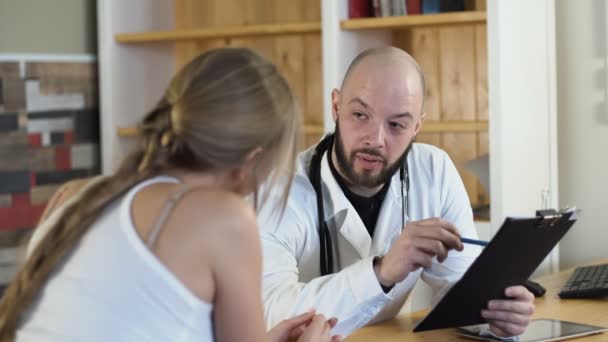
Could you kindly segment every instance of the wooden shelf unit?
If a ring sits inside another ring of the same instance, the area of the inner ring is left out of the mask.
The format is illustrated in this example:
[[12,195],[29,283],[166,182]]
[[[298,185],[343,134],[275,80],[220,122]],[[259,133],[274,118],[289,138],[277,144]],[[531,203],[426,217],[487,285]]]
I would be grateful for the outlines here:
[[277,36],[295,35],[317,33],[321,32],[321,22],[297,22],[295,23],[263,24],[252,25],[234,26],[213,27],[197,29],[185,29],[165,31],[117,34],[115,37],[116,42],[126,44],[148,43],[155,42],[166,42],[192,40],[219,39],[242,37]]
[[138,135],[137,128],[132,126],[128,126],[130,127],[119,127],[117,128],[117,132],[118,136],[123,137],[135,137]]
[[[127,70],[138,70],[149,63],[141,62],[146,58],[152,61],[149,65],[162,65],[157,58],[162,54],[171,55],[176,69],[201,52],[224,46],[246,46],[255,49],[275,63],[291,85],[303,108],[303,148],[315,143],[325,132],[333,129],[330,109],[324,95],[331,93],[331,87],[341,83],[342,72],[353,57],[363,48],[379,44],[390,44],[403,48],[418,60],[427,75],[428,95],[424,105],[428,115],[417,141],[435,145],[446,150],[458,165],[488,152],[488,132],[485,28],[486,12],[482,10],[375,18],[348,19],[343,11],[347,5],[330,0],[314,1],[304,0],[288,3],[278,0],[255,0],[256,7],[245,2],[212,0],[208,3],[195,0],[173,0],[173,22],[168,21],[161,25],[126,25],[116,30],[109,38],[118,43],[115,47],[133,55],[133,66]],[[129,126],[135,121],[118,118],[113,126],[118,137],[127,141],[137,136],[137,128]],[[475,178],[471,174],[462,173],[463,180],[474,204],[478,204],[481,192]],[[134,8],[144,7],[163,18],[162,10],[141,0]],[[165,72],[157,82],[145,82],[146,87],[151,84],[161,86],[172,72]],[[326,7],[325,14],[332,20],[321,23],[321,5]],[[329,70],[324,71],[330,75],[328,79],[321,69],[325,65],[335,65]],[[128,108],[114,112],[144,112],[140,110]],[[322,44],[322,37],[331,37],[329,45]],[[155,70],[143,72],[146,81]],[[326,9],[335,5],[341,8],[338,12]],[[145,49],[132,50],[132,46],[144,45]],[[137,53],[148,53],[145,58],[135,57]],[[264,9],[272,6],[272,16]],[[153,51],[163,49],[162,53],[155,56]],[[154,22],[151,17],[145,17],[148,24]],[[338,28],[337,35],[332,35],[332,28]],[[152,94],[160,91],[144,88]],[[120,9],[119,0],[112,0]],[[236,11],[236,5],[244,11]],[[166,45],[152,43],[173,43]]]
[[421,132],[424,133],[438,133],[449,132],[453,133],[460,132],[488,132],[488,121],[440,121],[436,122],[430,121],[426,121],[423,125]]
[[339,23],[343,30],[358,30],[381,29],[394,29],[412,27],[433,26],[452,25],[467,24],[486,23],[486,11],[463,11],[461,12],[456,12],[433,14],[380,17],[381,18],[364,18],[344,20]]
[[[487,121],[426,121],[423,125],[421,133],[464,133],[487,132],[489,126]],[[321,125],[304,125],[304,134],[323,134],[325,128]]]
[[[321,135],[324,133],[324,129],[322,125],[305,124],[307,125],[303,125],[303,133],[307,135]],[[137,128],[133,126],[128,126],[126,127],[118,127],[117,132],[118,136],[123,137],[135,137],[138,135]]]
[[[236,26],[213,27],[200,29],[189,29],[118,34],[114,37],[117,43],[129,44],[191,40],[245,37],[295,35],[321,32],[321,22],[298,22],[296,23],[264,24]],[[378,18],[368,18],[345,20],[341,22],[341,28],[345,30],[357,30],[401,28],[423,26],[434,26],[479,23],[484,23],[486,19],[485,11],[467,11],[462,12],[401,16],[394,16]]]
[[[442,122],[425,122],[422,129],[422,133],[460,132],[487,132],[488,128],[488,121],[444,121]],[[314,135],[321,135],[324,133],[324,129],[323,125],[308,124],[303,126],[303,133]],[[122,137],[133,137],[137,136],[137,128],[133,126],[126,127],[117,127],[117,134]]]
[[[348,64],[362,49],[387,44],[402,47],[418,60],[426,74],[428,91],[425,106],[427,120],[416,141],[432,143],[446,150],[456,165],[491,151],[490,167],[492,171],[491,222],[487,229],[490,238],[507,215],[524,215],[535,211],[541,189],[549,188],[552,194],[557,194],[557,163],[555,79],[555,4],[554,0],[522,1],[487,0],[473,0],[476,11],[348,20],[348,1],[342,0],[256,0],[252,1],[194,0],[151,1],[147,0],[98,0],[98,19],[101,91],[102,163],[105,174],[113,170],[132,142],[128,135],[129,129],[119,128],[119,139],[115,129],[135,123],[138,113],[145,113],[156,101],[175,70],[199,53],[222,46],[247,46],[255,49],[275,62],[293,87],[306,114],[325,114],[303,121],[309,132],[321,132],[319,122],[323,120],[328,130],[332,129],[331,102],[326,99],[341,82]],[[479,199],[477,181],[465,170],[461,175],[472,200]],[[513,104],[522,98],[528,99],[528,105],[513,111]],[[558,196],[551,196],[549,206],[558,206]],[[491,140],[486,128],[489,119],[493,122]],[[514,131],[510,128],[526,121],[524,129]],[[557,255],[552,255],[551,266],[555,269]],[[148,42],[166,42],[170,44],[142,44]],[[463,121],[467,124],[442,125]],[[301,23],[314,23],[314,28],[307,26]],[[318,137],[309,136],[311,143]],[[512,63],[498,63],[507,59]]]

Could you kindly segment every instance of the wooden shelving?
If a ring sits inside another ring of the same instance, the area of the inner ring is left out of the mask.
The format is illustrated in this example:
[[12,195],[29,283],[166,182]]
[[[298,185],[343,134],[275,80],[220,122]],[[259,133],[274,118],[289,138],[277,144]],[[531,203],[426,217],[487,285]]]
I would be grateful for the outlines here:
[[[423,124],[422,133],[446,133],[479,132],[488,132],[488,121],[443,121],[439,122],[435,121],[428,121]],[[317,133],[322,134],[324,130],[323,126],[308,125],[304,127],[306,133]]]
[[129,126],[131,127],[119,127],[117,128],[117,132],[118,136],[123,137],[135,137],[138,135],[137,128],[135,127]]
[[[433,122],[429,121],[424,123],[422,130],[423,133],[441,133],[448,132],[452,133],[457,132],[488,132],[488,121],[453,121]],[[122,137],[133,137],[137,136],[137,131],[136,127],[119,127],[117,130],[117,134]],[[324,129],[322,125],[314,125],[304,125],[303,128],[305,134],[324,134]]]
[[240,26],[213,27],[196,29],[149,32],[116,34],[115,38],[116,42],[121,43],[133,44],[138,43],[165,42],[192,40],[215,39],[222,39],[238,37],[270,36],[293,35],[321,32],[321,22],[298,22],[296,23],[263,24]]
[[[423,124],[422,133],[446,133],[479,132],[488,132],[488,121],[443,121],[439,122],[435,121],[428,121]],[[321,134],[325,131],[322,125],[308,125],[304,127],[305,133],[316,133]]]
[[[115,38],[116,42],[128,44],[143,43],[181,41],[188,40],[221,39],[239,37],[269,36],[292,35],[321,32],[321,22],[298,22],[296,23],[265,24],[238,26],[212,27],[199,29],[179,30],[117,34]],[[397,28],[434,25],[448,25],[478,23],[484,23],[486,19],[486,11],[467,11],[461,12],[420,15],[396,16],[377,18],[364,18],[341,21],[341,28],[345,30],[359,30]]]
[[456,12],[433,14],[399,16],[395,16],[376,18],[365,18],[346,20],[341,21],[341,28],[344,30],[359,30],[380,29],[401,28],[432,25],[436,26],[443,25],[452,25],[463,24],[482,23],[486,22],[486,11],[464,11],[462,12]]
[[325,132],[323,125],[304,125],[303,128],[304,133],[308,135],[311,134],[315,134],[320,136],[324,134]]
[[423,124],[422,131],[424,133],[442,133],[447,132],[451,133],[458,132],[488,132],[488,121],[446,121],[436,122],[428,121]]
[[[331,93],[330,85],[339,84],[348,62],[342,57],[345,50],[350,55],[369,47],[390,44],[409,51],[427,73],[429,92],[433,94],[425,104],[428,111],[442,114],[427,117],[419,141],[437,145],[446,151],[458,166],[488,151],[486,32],[485,0],[471,0],[471,11],[345,20],[349,1],[339,0],[318,0],[274,1],[270,9],[264,1],[176,0],[167,2],[165,8],[146,2],[131,4],[128,11],[141,21],[142,25],[122,25],[120,32],[104,31],[112,51],[120,51],[118,60],[122,63],[123,57],[132,55],[145,63],[162,64],[174,64],[177,69],[199,54],[210,49],[226,46],[248,46],[271,58],[288,80],[301,104],[303,113],[299,148],[307,148],[332,127],[323,127],[323,119],[331,116],[323,102],[323,96]],[[121,155],[122,145],[127,146],[139,135],[136,127],[117,127],[119,122],[125,125],[130,122],[108,113],[143,112],[138,103],[125,103],[116,108],[106,105],[107,126],[116,129],[117,148],[112,147],[116,155]],[[136,79],[155,79],[165,80],[170,77],[163,69],[155,70],[140,69],[128,74],[120,73],[111,85],[128,92]],[[474,206],[485,204],[486,198],[480,191],[477,179],[464,171],[462,178]],[[153,98],[164,89],[165,82],[150,82],[150,86],[137,90],[146,98]],[[125,5],[119,0],[103,0],[112,4],[117,13],[124,13]],[[172,51],[161,60],[155,50]],[[154,31],[144,25],[152,20],[158,25]],[[143,50],[123,50],[128,46],[140,46]],[[123,21],[131,21],[130,17],[115,16]],[[167,45],[155,47],[155,43],[171,43]],[[333,66],[324,73],[323,65]],[[112,163],[116,158],[105,157]],[[218,20],[229,17],[230,21]]]
[[[130,126],[128,127],[119,127],[117,128],[117,132],[118,136],[123,137],[136,137],[138,133],[136,127]],[[324,133],[324,129],[322,125],[304,125],[303,130],[305,134],[319,134],[319,135]]]

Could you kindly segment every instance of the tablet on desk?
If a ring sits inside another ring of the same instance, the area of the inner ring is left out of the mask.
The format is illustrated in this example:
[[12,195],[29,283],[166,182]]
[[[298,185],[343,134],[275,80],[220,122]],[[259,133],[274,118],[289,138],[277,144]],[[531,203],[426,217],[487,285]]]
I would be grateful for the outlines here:
[[[608,330],[608,328],[552,319],[535,319],[530,322],[525,333],[519,336],[518,342],[541,342],[560,341],[589,335],[602,333]],[[490,336],[480,336],[481,329],[487,329],[487,325],[480,326],[476,326],[461,328],[458,329],[457,334],[472,339],[482,341],[501,341],[501,339]]]

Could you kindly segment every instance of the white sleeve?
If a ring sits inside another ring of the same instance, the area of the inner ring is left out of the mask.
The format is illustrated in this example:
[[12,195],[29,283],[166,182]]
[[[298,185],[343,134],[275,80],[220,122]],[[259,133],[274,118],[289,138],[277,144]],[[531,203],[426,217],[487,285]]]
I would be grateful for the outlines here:
[[391,292],[385,294],[378,283],[372,265],[373,257],[365,258],[334,274],[315,278],[306,283],[299,281],[298,261],[305,247],[307,229],[313,229],[316,237],[316,227],[297,219],[293,208],[287,207],[280,224],[275,228],[262,227],[261,237],[264,261],[262,286],[265,315],[267,327],[271,328],[283,320],[312,309],[329,317],[338,317],[338,325],[332,330],[332,334],[348,335],[369,322],[391,299]]
[[[466,190],[458,172],[452,161],[444,151],[443,166],[443,174],[440,195],[440,201],[442,208],[441,213],[441,217],[455,225],[463,237],[477,239],[477,233],[474,224],[472,210]],[[433,290],[433,304],[435,304],[452,285],[458,281],[481,252],[481,247],[473,245],[465,244],[462,252],[454,250],[450,251],[446,260],[442,263],[437,262],[436,257],[433,261],[433,265],[429,269],[425,269],[422,274],[422,278]]]

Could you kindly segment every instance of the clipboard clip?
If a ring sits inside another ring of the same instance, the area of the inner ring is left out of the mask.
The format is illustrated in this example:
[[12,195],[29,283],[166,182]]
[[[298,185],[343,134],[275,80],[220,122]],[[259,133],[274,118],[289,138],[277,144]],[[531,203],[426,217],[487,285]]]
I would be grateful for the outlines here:
[[581,211],[575,207],[571,207],[567,206],[559,210],[553,209],[542,209],[536,210],[536,215],[535,215],[538,219],[537,225],[549,226],[551,227],[555,225],[562,217],[567,216],[571,220],[576,220],[576,213]]

